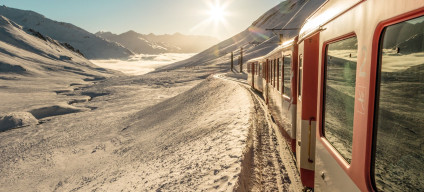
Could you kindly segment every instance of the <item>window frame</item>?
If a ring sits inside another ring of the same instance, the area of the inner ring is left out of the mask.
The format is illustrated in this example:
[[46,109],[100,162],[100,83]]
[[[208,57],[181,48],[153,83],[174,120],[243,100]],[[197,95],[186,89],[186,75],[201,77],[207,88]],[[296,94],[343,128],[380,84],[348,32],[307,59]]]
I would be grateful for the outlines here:
[[386,28],[415,18],[424,17],[423,10],[417,10],[400,15],[397,16],[382,22],[377,26],[373,37],[373,41],[372,56],[371,60],[374,65],[372,65],[371,70],[372,77],[370,83],[370,90],[376,90],[370,92],[369,103],[369,112],[371,120],[367,125],[372,128],[370,130],[371,133],[370,142],[372,145],[368,147],[371,154],[371,158],[367,159],[367,164],[371,166],[365,170],[369,173],[367,176],[371,183],[372,189],[375,191],[379,191],[376,185],[375,180],[375,166],[377,143],[378,121],[379,112],[381,80],[382,58],[382,51],[381,47],[383,43]]
[[[347,174],[349,167],[354,163],[353,149],[355,145],[354,141],[352,136],[352,151],[351,162],[349,163],[340,153],[328,140],[325,136],[324,132],[325,108],[324,103],[325,105],[325,99],[326,93],[325,88],[325,78],[327,74],[326,68],[327,64],[326,62],[327,50],[328,45],[337,42],[353,37],[357,37],[358,42],[358,46],[357,53],[359,53],[359,39],[355,32],[351,32],[346,34],[329,40],[324,42],[322,46],[322,51],[321,66],[321,73],[320,86],[321,92],[320,96],[321,98],[319,103],[320,123],[316,125],[320,127],[318,129],[319,139],[324,146],[330,154]],[[353,124],[353,134],[355,134],[355,121]],[[355,82],[355,93],[356,95],[357,85],[356,87],[357,82]],[[356,68],[358,69],[358,62]],[[355,108],[354,111],[355,114]]]
[[274,57],[274,65],[273,69],[274,69],[273,75],[274,79],[273,80],[273,85],[275,89],[276,85],[276,80],[277,66],[276,60]]
[[298,59],[297,80],[297,97],[300,102],[302,99],[302,88],[303,86],[302,87],[303,80],[302,82],[303,72],[303,54],[299,54]]
[[284,62],[284,58],[288,56],[290,56],[290,71],[291,71],[293,67],[292,68],[293,62],[293,55],[292,51],[286,51],[289,52],[283,55],[283,59],[281,60],[283,60],[282,67],[283,68],[282,73],[283,71],[282,78],[283,76],[282,81],[282,88],[281,86],[283,95],[284,96],[289,99],[293,98],[292,97],[292,92],[293,88],[292,87],[292,83],[293,79],[290,79],[290,93],[289,95],[285,93],[284,88],[285,83],[284,82],[285,79],[284,78],[285,76],[284,71],[285,73],[284,69],[285,71]]
[[280,91],[279,87],[280,81],[280,58],[277,58],[276,61],[276,85],[277,91]]

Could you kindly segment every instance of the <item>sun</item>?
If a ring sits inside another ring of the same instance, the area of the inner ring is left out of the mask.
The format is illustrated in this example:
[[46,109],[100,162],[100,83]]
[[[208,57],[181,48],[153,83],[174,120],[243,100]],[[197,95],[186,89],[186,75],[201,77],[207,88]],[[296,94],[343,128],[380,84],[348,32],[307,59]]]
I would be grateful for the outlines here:
[[201,9],[198,13],[205,18],[192,27],[190,30],[191,33],[197,32],[197,33],[201,32],[202,33],[213,34],[220,39],[221,34],[225,33],[231,29],[231,26],[228,21],[227,22],[228,17],[232,17],[233,13],[228,11],[229,6],[234,0],[203,0],[206,6],[205,9]]
[[223,21],[224,19],[225,12],[224,7],[220,6],[219,4],[215,4],[214,6],[213,4],[209,11],[209,13],[208,13],[210,17],[213,21],[218,22]]
[[226,6],[219,3],[221,2],[218,1],[214,1],[213,5],[211,2],[209,5],[209,9],[208,14],[211,20],[215,22],[216,23],[221,23],[225,21],[225,17],[227,14],[226,10]]

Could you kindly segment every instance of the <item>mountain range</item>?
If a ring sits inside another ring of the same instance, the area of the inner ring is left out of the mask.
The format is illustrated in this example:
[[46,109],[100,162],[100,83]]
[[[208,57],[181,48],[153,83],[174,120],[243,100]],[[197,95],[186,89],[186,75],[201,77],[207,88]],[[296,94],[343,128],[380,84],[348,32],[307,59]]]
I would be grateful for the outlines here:
[[69,23],[61,22],[52,20],[36,12],[28,10],[22,10],[8,7],[4,5],[0,7],[0,14],[8,19],[21,26],[27,31],[34,31],[42,35],[47,36],[60,42],[69,45],[77,50],[88,59],[125,59],[135,54],[148,54],[171,53],[197,53],[219,42],[216,38],[205,36],[199,36],[183,35],[178,33],[171,35],[156,35],[152,34],[144,35],[133,31],[129,31],[118,35],[110,32],[100,32],[93,34],[79,27]]
[[118,35],[110,32],[100,32],[94,33],[98,36],[110,41],[118,43],[134,52],[138,54],[147,54],[170,53],[195,53],[200,52],[218,43],[218,39],[208,36],[185,35],[178,33],[173,34],[157,35],[151,33],[146,35],[138,33],[134,31],[130,30],[130,31]]
[[61,42],[69,44],[81,52],[87,59],[100,59],[123,58],[129,57],[133,52],[122,46],[116,43],[107,41],[87,31],[72,24],[55,21],[47,18],[42,15],[32,11],[23,10],[2,6],[0,8],[0,14],[11,20],[26,29],[31,29]]

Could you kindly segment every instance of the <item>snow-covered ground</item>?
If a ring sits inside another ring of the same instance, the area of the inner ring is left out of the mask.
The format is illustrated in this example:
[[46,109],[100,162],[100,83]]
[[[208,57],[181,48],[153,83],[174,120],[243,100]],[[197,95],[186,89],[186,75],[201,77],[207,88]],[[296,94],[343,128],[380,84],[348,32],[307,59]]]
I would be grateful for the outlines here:
[[[93,61],[103,67],[109,65],[130,75],[100,68],[77,54],[51,41],[46,41],[27,33],[14,23],[0,17],[0,57],[0,126],[6,126],[0,130],[0,191],[235,191],[301,191],[301,186],[293,159],[258,94],[250,90],[243,79],[246,75],[226,74],[230,80],[213,74],[230,71],[228,53],[253,40],[262,41],[263,45],[246,47],[246,57],[262,56],[274,47],[269,42],[277,38],[261,32],[258,28],[281,27],[286,24],[302,23],[293,17],[298,13],[304,17],[322,1],[300,1],[290,0],[282,3],[266,13],[247,30],[239,35],[195,56],[172,65],[165,65],[152,72],[139,76],[162,62],[142,63],[138,61],[155,60],[163,61],[162,56],[143,60],[141,55],[124,64],[132,65],[129,70],[109,61]],[[311,5],[304,8],[304,2]],[[263,39],[257,37],[266,35]]]
[[126,74],[131,75],[141,75],[153,71],[157,68],[192,57],[195,53],[164,53],[166,54],[151,55],[145,54],[141,54],[133,56],[127,60],[91,60],[91,62],[101,67],[120,71]]

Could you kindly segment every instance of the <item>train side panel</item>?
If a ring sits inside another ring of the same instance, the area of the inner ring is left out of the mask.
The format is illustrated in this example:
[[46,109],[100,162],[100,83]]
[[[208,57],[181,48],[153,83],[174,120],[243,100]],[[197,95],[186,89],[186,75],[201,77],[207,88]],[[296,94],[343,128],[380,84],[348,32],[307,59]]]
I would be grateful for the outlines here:
[[297,129],[296,136],[297,140],[296,151],[298,151],[296,154],[297,165],[304,185],[310,188],[314,187],[315,154],[315,141],[316,109],[317,101],[316,103],[318,70],[319,44],[319,32],[301,41],[299,47],[299,59],[298,82],[297,114]]
[[[378,177],[378,185],[384,190],[399,189],[396,184],[417,180],[414,185],[421,187],[417,178],[418,170],[406,170],[411,172],[400,172],[396,175],[403,175],[410,179],[392,181],[392,179],[383,180],[386,175],[379,174],[374,176],[374,167],[373,157],[377,152],[373,151],[373,143],[380,138],[375,137],[374,123],[377,92],[376,86],[379,73],[377,65],[381,58],[382,48],[380,50],[381,38],[384,33],[383,27],[394,25],[399,21],[420,17],[424,15],[424,1],[412,0],[408,1],[388,0],[382,1],[369,0],[359,2],[352,6],[337,11],[341,14],[333,14],[335,17],[320,25],[319,78],[317,101],[318,101],[317,115],[316,140],[315,191],[377,191],[372,177]],[[397,171],[401,167],[414,167],[420,160],[411,155],[405,153],[395,158],[389,158],[381,162],[379,166],[386,166],[384,174],[394,174],[390,171]],[[406,58],[408,54],[418,46],[422,46],[422,38],[411,44],[405,34],[405,41],[398,43],[388,38],[386,43],[395,42],[393,47],[384,51],[389,53],[382,54],[386,57],[402,56]],[[330,1],[309,20],[315,20],[329,13],[343,1]],[[411,28],[420,21],[410,21],[405,26],[399,25],[393,27],[393,34],[397,34],[395,30],[407,34],[416,29]],[[389,151],[404,147],[404,139],[398,139],[396,145],[384,145],[385,151]],[[398,121],[398,132],[406,135],[406,131],[402,132],[404,128],[408,129],[409,124],[402,124]],[[387,112],[391,108],[386,108],[383,115],[390,113],[393,118],[398,112]],[[407,68],[401,65],[405,62],[399,60],[396,65],[405,70]],[[417,35],[411,35],[410,38],[416,38],[422,36],[423,32],[417,32]],[[401,162],[396,159],[405,159],[407,156],[410,160]],[[390,38],[399,38],[399,35],[394,35]],[[409,43],[414,47],[405,47]],[[424,63],[424,59],[420,59],[419,63]],[[402,99],[398,99],[394,102],[402,102]],[[392,161],[396,163],[384,165]],[[396,74],[403,73],[400,69]],[[410,150],[407,146],[403,151]],[[384,79],[389,73],[385,72]],[[406,61],[414,58],[410,56]],[[395,83],[400,83],[400,78]],[[392,93],[397,93],[393,88]],[[407,141],[413,136],[408,136]],[[394,67],[390,70],[398,70]],[[396,95],[390,94],[392,98]],[[386,136],[384,132],[381,137]],[[408,78],[404,74],[403,78]],[[422,27],[416,28],[422,30]]]

